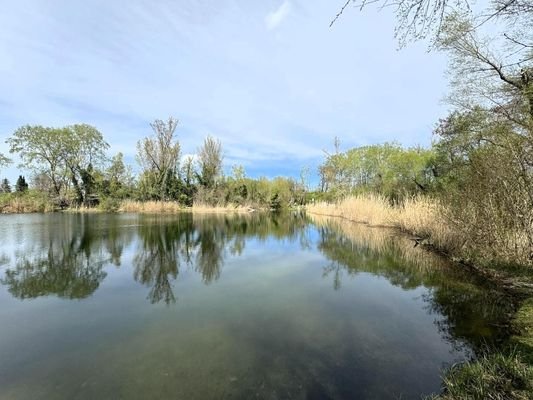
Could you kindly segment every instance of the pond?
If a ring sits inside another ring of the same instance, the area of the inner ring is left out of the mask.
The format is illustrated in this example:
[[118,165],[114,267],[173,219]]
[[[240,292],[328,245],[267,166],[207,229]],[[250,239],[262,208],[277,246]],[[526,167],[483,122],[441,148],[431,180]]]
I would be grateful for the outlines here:
[[505,295],[482,285],[466,272],[427,252],[394,231],[296,214],[210,215],[184,214],[168,216],[121,214],[59,214],[0,216],[0,399],[379,399],[414,398],[440,391],[443,369],[476,354],[484,346],[496,345],[506,336],[501,327],[509,308]]

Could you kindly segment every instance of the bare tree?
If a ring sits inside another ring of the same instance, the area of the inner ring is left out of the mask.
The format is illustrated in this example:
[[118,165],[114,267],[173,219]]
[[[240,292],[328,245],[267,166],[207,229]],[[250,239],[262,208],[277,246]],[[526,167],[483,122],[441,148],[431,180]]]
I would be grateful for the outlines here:
[[204,141],[203,146],[198,151],[198,160],[200,171],[199,179],[202,186],[209,188],[213,188],[217,180],[220,176],[222,172],[222,167],[223,155],[222,146],[220,140],[214,138],[209,135]]
[[[386,8],[392,8],[396,15],[398,23],[395,30],[395,36],[399,39],[401,44],[405,44],[409,40],[417,40],[432,36],[438,37],[448,16],[455,13],[468,13],[472,11],[473,0],[346,0],[332,20],[330,26],[337,22],[349,6],[362,10],[372,5],[381,9]],[[533,12],[533,3],[529,0],[493,0],[478,14],[477,27],[491,20],[500,18],[529,20]]]
[[157,120],[150,124],[154,132],[153,136],[142,139],[137,144],[137,160],[141,166],[146,177],[149,177],[149,184],[154,193],[158,195],[159,199],[168,199],[169,187],[175,179],[179,168],[180,146],[174,134],[179,121],[171,116],[167,121]]
[[[450,69],[454,90],[450,99],[453,104],[462,108],[472,109],[471,104],[483,105],[488,109],[529,130],[533,117],[533,33],[521,35],[522,43],[515,39],[522,27],[512,28],[498,35],[493,34],[489,36],[482,37],[475,26],[475,20],[458,14],[448,16],[443,26],[441,35],[437,42],[438,48],[447,52],[450,56]],[[527,41],[532,43],[531,48],[528,47]]]

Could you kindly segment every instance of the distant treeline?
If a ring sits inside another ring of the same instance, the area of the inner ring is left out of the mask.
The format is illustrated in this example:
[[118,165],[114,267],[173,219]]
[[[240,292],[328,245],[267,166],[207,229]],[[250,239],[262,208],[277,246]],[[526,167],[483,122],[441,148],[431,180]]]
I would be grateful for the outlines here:
[[[26,125],[17,129],[7,141],[10,147],[10,152],[18,156],[24,169],[31,171],[30,186],[21,175],[15,186],[17,197],[31,189],[29,196],[50,201],[56,207],[101,207],[109,210],[118,209],[122,200],[129,199],[143,201],[169,201],[178,202],[184,206],[190,206],[194,203],[211,206],[225,206],[229,204],[274,209],[295,206],[304,202],[305,184],[286,177],[252,179],[246,176],[244,167],[236,165],[229,176],[223,174],[223,151],[221,142],[213,137],[207,137],[198,149],[196,157],[181,157],[181,147],[176,135],[177,120],[171,117],[167,121],[157,120],[150,124],[153,131],[152,135],[137,142],[136,159],[140,167],[140,174],[134,175],[131,167],[125,164],[122,152],[109,158],[108,154],[109,146],[101,132],[89,125],[81,124],[58,128]],[[0,186],[1,193],[11,193],[13,188],[8,180],[4,179]],[[0,163],[5,166],[11,161],[6,157],[1,155]]]

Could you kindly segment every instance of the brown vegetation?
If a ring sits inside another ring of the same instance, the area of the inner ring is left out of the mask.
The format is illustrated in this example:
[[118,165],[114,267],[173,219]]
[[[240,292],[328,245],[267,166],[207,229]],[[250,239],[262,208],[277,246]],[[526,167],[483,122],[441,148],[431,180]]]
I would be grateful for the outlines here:
[[[476,213],[468,214],[469,209],[465,208],[461,210],[461,216],[454,213],[440,201],[430,197],[414,197],[404,200],[401,205],[392,205],[388,199],[379,195],[371,194],[348,197],[336,203],[320,203],[308,205],[306,209],[311,214],[341,217],[351,221],[373,225],[396,227],[404,231],[417,236],[418,240],[426,242],[456,258],[475,263],[485,263],[490,261],[503,264],[519,263],[523,265],[528,265],[529,245],[525,238],[525,234],[514,229],[503,232],[504,227],[499,226],[496,233],[489,220],[484,231],[483,225],[474,223],[476,218]],[[484,242],[482,238],[497,234],[502,240]],[[475,233],[469,231],[472,225],[479,230]],[[465,223],[470,220],[470,224]]]

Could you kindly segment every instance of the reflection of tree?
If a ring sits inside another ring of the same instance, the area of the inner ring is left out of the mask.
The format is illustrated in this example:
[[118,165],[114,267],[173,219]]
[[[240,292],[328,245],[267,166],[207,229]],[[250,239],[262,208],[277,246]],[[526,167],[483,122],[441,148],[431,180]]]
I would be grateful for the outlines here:
[[98,287],[107,274],[101,269],[106,261],[103,254],[95,248],[95,238],[94,227],[87,218],[64,217],[69,219],[63,230],[55,230],[52,234],[43,231],[35,248],[20,252],[17,257],[15,267],[6,270],[5,275],[1,282],[9,287],[9,292],[16,297],[23,299],[49,295],[54,294],[60,297],[81,299],[90,296]]
[[218,280],[223,263],[224,251],[224,235],[217,235],[217,232],[213,230],[202,230],[198,232],[197,242],[199,246],[196,259],[196,268],[201,274],[204,283],[208,284],[214,281]]
[[507,333],[500,327],[506,324],[512,304],[506,295],[492,288],[484,287],[465,271],[447,264],[443,259],[418,248],[414,248],[408,239],[394,234],[388,230],[371,228],[358,224],[327,220],[323,221],[316,219],[320,235],[318,249],[332,262],[323,269],[325,278],[333,273],[333,285],[335,289],[340,289],[343,272],[350,276],[354,276],[360,272],[366,272],[385,277],[391,284],[407,290],[422,286],[430,289],[429,294],[423,297],[429,313],[437,315],[435,323],[445,339],[456,347],[464,347],[466,342],[473,350],[480,350],[489,345],[500,341]]
[[[300,216],[280,214],[273,217],[268,214],[238,215],[194,215],[185,213],[173,216],[145,216],[65,214],[47,216],[41,224],[24,226],[25,247],[17,252],[11,268],[7,267],[1,281],[15,297],[31,298],[53,294],[67,298],[84,298],[90,296],[106,277],[104,266],[111,263],[119,267],[124,249],[137,233],[140,243],[133,258],[135,280],[150,287],[149,298],[152,303],[163,302],[168,304],[176,302],[172,284],[178,278],[180,267],[187,266],[200,274],[204,283],[209,284],[219,279],[227,255],[239,256],[244,252],[246,241],[251,238],[264,242],[270,238],[300,241],[302,247],[308,245],[302,239],[305,235],[304,229],[308,222]],[[9,265],[10,259],[2,257],[0,261]],[[131,229],[129,222],[134,222],[135,229]]]
[[326,277],[333,273],[333,286],[334,290],[338,290],[341,288],[342,280],[342,271],[345,269],[343,265],[337,262],[331,262],[328,266],[324,267],[323,273],[323,277]]
[[175,302],[172,282],[178,278],[180,266],[187,265],[200,274],[204,283],[209,284],[219,279],[227,253],[238,257],[244,252],[246,239],[251,238],[266,240],[270,237],[283,238],[301,239],[303,227],[308,223],[301,216],[295,217],[272,216],[268,214],[240,215],[215,215],[181,214],[176,216],[142,216],[138,231],[142,244],[134,258],[135,269],[134,276],[135,280],[150,287],[149,299],[153,303],[163,301],[168,304]]
[[7,269],[4,277],[1,282],[9,287],[9,292],[16,297],[23,299],[55,294],[60,297],[71,298],[85,298],[92,294],[107,275],[102,270],[103,262],[94,262],[82,253],[77,253],[75,248],[67,247],[59,251],[55,251],[51,243],[47,256],[40,258],[29,259],[25,257],[18,261],[15,269]]
[[142,243],[139,253],[135,256],[133,261],[135,266],[134,277],[137,281],[151,287],[148,297],[152,303],[163,301],[167,304],[174,303],[175,299],[170,279],[176,280],[179,270],[179,247],[183,224],[172,225],[170,224],[150,224],[139,226],[139,233]]
[[472,284],[472,280],[453,281],[433,289],[431,295],[423,297],[427,304],[428,313],[445,316],[445,319],[436,319],[435,323],[444,337],[450,342],[456,344],[458,340],[468,341],[476,350],[482,350],[489,346],[500,343],[506,339],[509,332],[509,315],[512,315],[513,303],[507,294],[497,290]]

